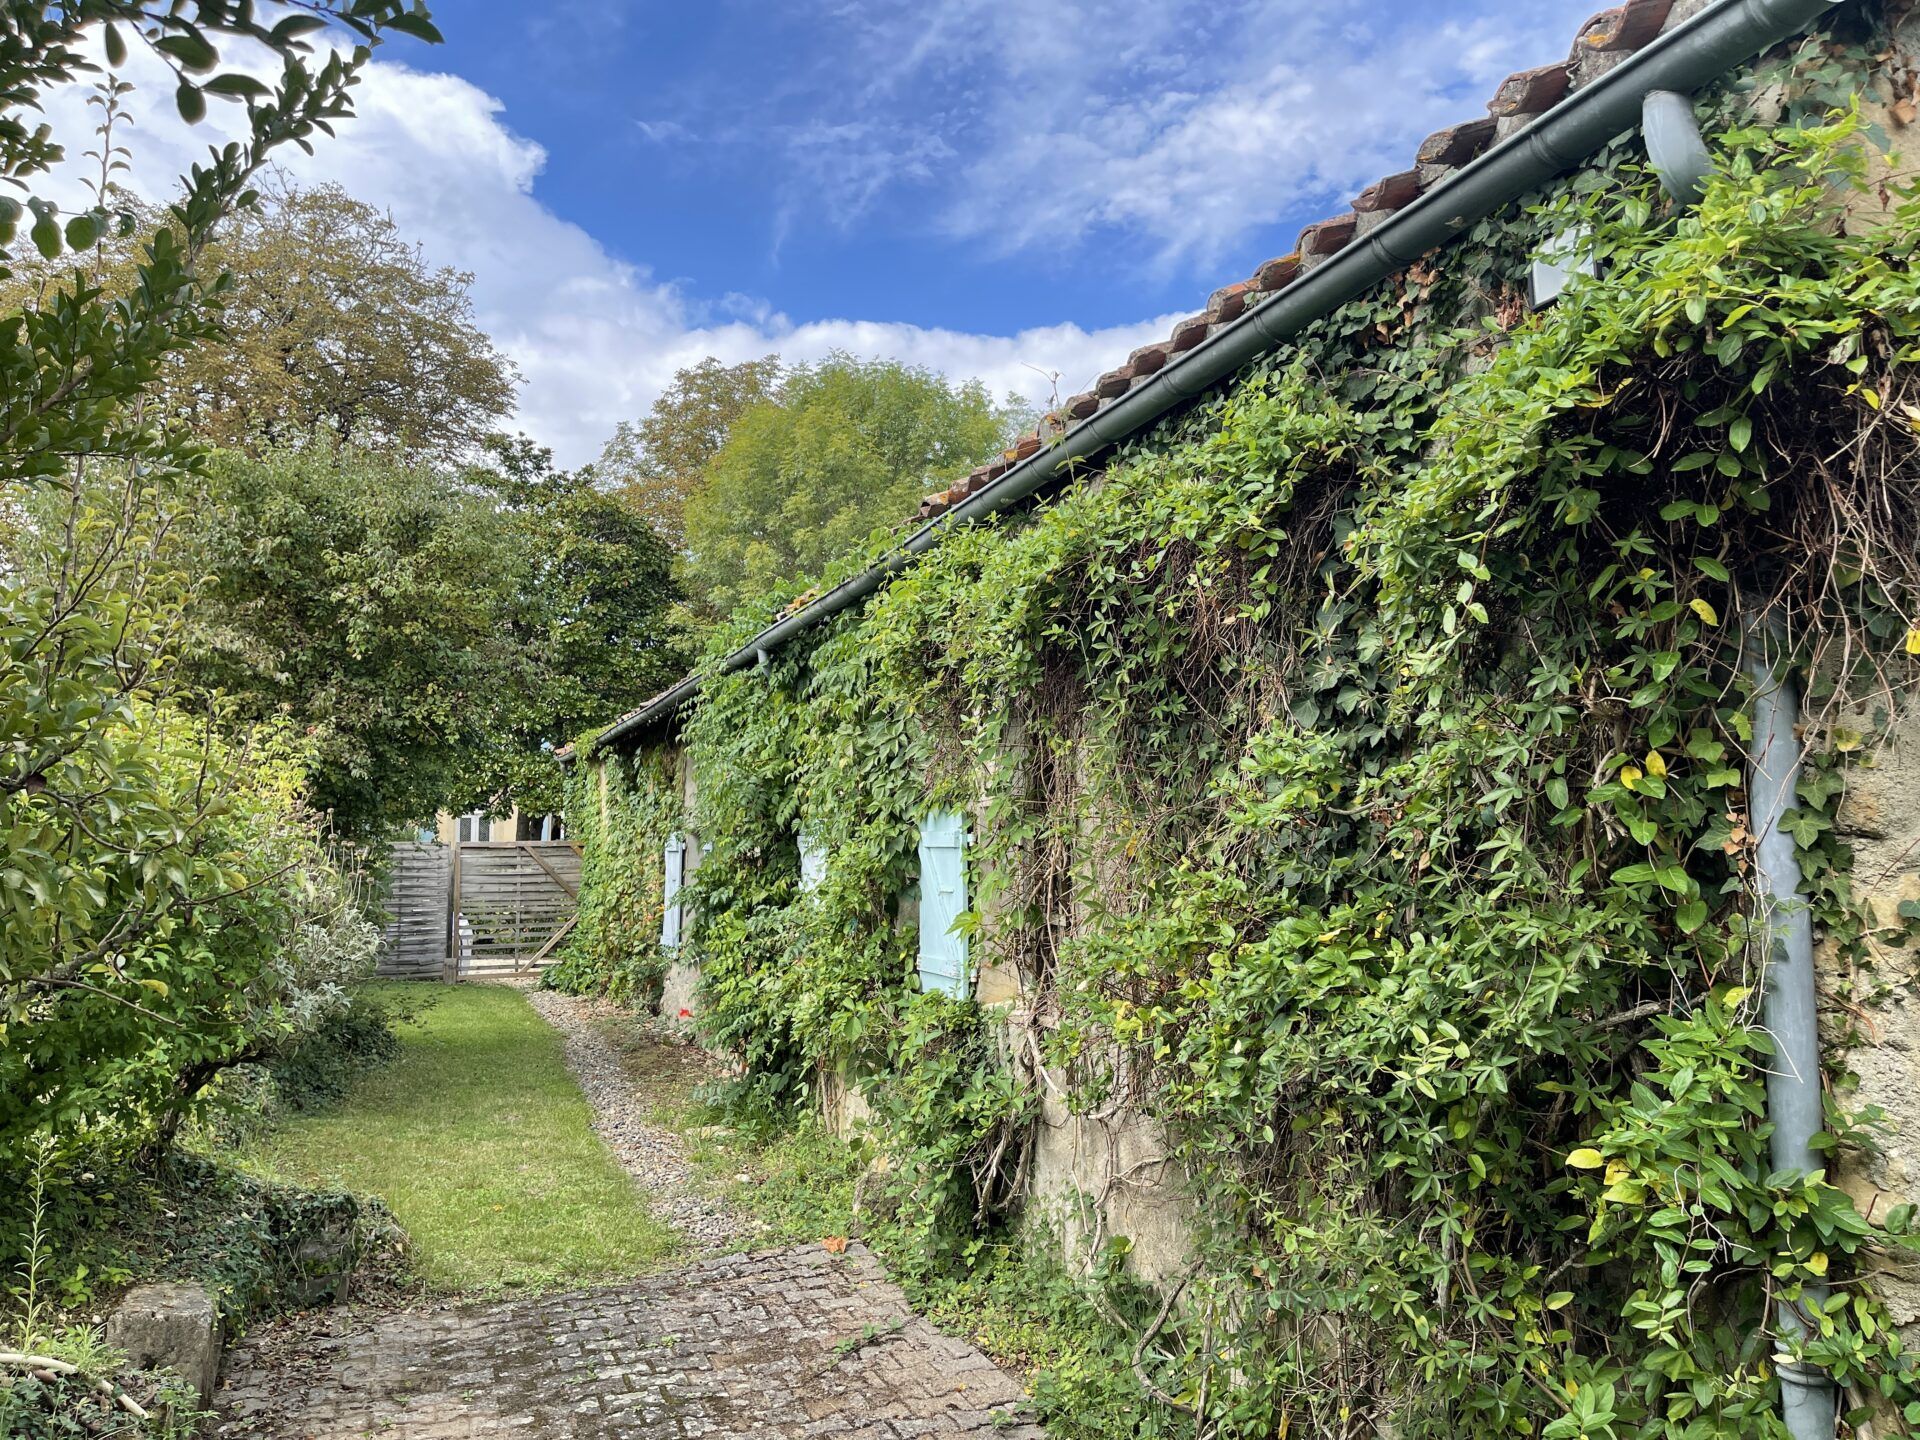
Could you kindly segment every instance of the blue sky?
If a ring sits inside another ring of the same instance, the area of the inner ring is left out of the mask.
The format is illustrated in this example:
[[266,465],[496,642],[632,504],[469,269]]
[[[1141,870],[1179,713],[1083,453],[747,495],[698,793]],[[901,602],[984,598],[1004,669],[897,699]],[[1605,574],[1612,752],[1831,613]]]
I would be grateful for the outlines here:
[[[897,356],[1045,399],[1055,371],[1066,395],[1266,258],[1289,250],[1301,225],[1337,211],[1369,180],[1406,165],[1418,140],[1438,126],[1478,115],[1504,74],[1561,58],[1596,0],[1055,0],[680,0],[439,0],[445,47],[391,46],[361,89],[360,117],[297,174],[339,180],[392,213],[434,258],[472,273],[478,315],[523,371],[520,423],[570,464],[590,459],[618,419],[639,416],[680,364],[769,353],[809,359],[836,347]],[[156,75],[135,138],[136,174],[157,180],[207,138],[170,118]]]

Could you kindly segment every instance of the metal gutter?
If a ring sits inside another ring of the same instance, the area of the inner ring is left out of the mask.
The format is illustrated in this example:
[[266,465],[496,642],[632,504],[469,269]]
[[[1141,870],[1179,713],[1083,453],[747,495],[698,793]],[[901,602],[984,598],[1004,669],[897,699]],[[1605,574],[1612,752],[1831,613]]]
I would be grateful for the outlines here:
[[[1182,356],[1039,451],[920,529],[875,564],[767,628],[719,662],[719,674],[744,669],[778,646],[860,602],[917,555],[937,543],[945,528],[996,514],[1028,498],[1076,464],[1131,436],[1176,406],[1202,393],[1381,281],[1578,163],[1641,122],[1645,97],[1656,90],[1691,94],[1737,65],[1806,28],[1842,0],[1719,0],[1653,41]],[[700,679],[696,673],[595,737],[588,752],[669,716],[697,694]]]

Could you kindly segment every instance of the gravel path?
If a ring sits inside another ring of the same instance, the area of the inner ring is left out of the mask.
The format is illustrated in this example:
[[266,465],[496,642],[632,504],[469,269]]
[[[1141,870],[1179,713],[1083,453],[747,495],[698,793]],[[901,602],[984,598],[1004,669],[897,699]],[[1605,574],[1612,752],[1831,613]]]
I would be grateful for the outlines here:
[[688,1237],[702,1251],[718,1251],[736,1243],[751,1233],[753,1226],[717,1198],[701,1193],[682,1138],[674,1131],[651,1120],[652,1099],[636,1090],[618,1048],[595,1022],[598,1018],[626,1016],[629,1012],[611,1003],[536,988],[526,991],[528,1002],[563,1036],[565,1061],[594,1111],[594,1128],[635,1180],[648,1192],[654,1211]]

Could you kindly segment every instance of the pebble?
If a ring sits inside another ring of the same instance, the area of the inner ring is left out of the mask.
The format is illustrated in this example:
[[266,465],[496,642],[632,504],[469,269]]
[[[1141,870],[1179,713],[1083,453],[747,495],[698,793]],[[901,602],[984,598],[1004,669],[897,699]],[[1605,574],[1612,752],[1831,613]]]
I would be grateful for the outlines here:
[[758,1228],[717,1197],[704,1193],[679,1133],[649,1119],[650,1101],[635,1091],[618,1050],[595,1020],[631,1014],[614,1003],[535,988],[526,992],[530,1005],[562,1035],[565,1061],[594,1111],[594,1128],[638,1184],[648,1193],[652,1209],[704,1251],[718,1251],[737,1246]]

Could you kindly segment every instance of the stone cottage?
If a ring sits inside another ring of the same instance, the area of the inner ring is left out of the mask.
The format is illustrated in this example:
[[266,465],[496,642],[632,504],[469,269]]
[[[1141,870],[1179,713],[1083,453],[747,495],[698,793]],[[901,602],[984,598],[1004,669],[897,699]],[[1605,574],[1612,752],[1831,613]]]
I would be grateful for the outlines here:
[[[743,631],[727,653],[574,748],[571,826],[611,897],[580,929],[605,966],[644,950],[663,1016],[708,1020],[749,1069],[801,1065],[837,1127],[911,1125],[881,1099],[891,1067],[965,1049],[946,1010],[928,1020],[896,997],[944,995],[992,1014],[990,1050],[1009,1088],[956,1161],[977,1217],[1041,1217],[1074,1256],[1116,1258],[1190,1321],[1182,1367],[1265,1397],[1267,1423],[1421,1428],[1409,1392],[1492,1433],[1523,1433],[1558,1404],[1598,1434],[1604,1404],[1720,1417],[1729,1435],[1781,1403],[1796,1438],[1904,1396],[1897,1356],[1851,1366],[1837,1351],[1853,1291],[1879,1297],[1861,1343],[1920,1319],[1897,1239],[1920,1192],[1911,929],[1920,912],[1919,732],[1904,718],[1920,639],[1909,570],[1917,409],[1902,411],[1911,322],[1901,312],[1913,212],[1892,152],[1913,120],[1920,27],[1905,5],[1789,0],[1629,0],[1583,26],[1568,57],[1507,78],[1482,115],[1437,132],[1388,175],[948,490],[928,497],[883,553]],[[1778,1341],[1708,1340],[1706,1310]],[[1818,1070],[1841,1113],[1861,1118],[1829,1147]],[[1223,1401],[1205,1380],[1168,1401],[1207,1416]],[[1324,1276],[1303,1256],[1350,1254]]]

